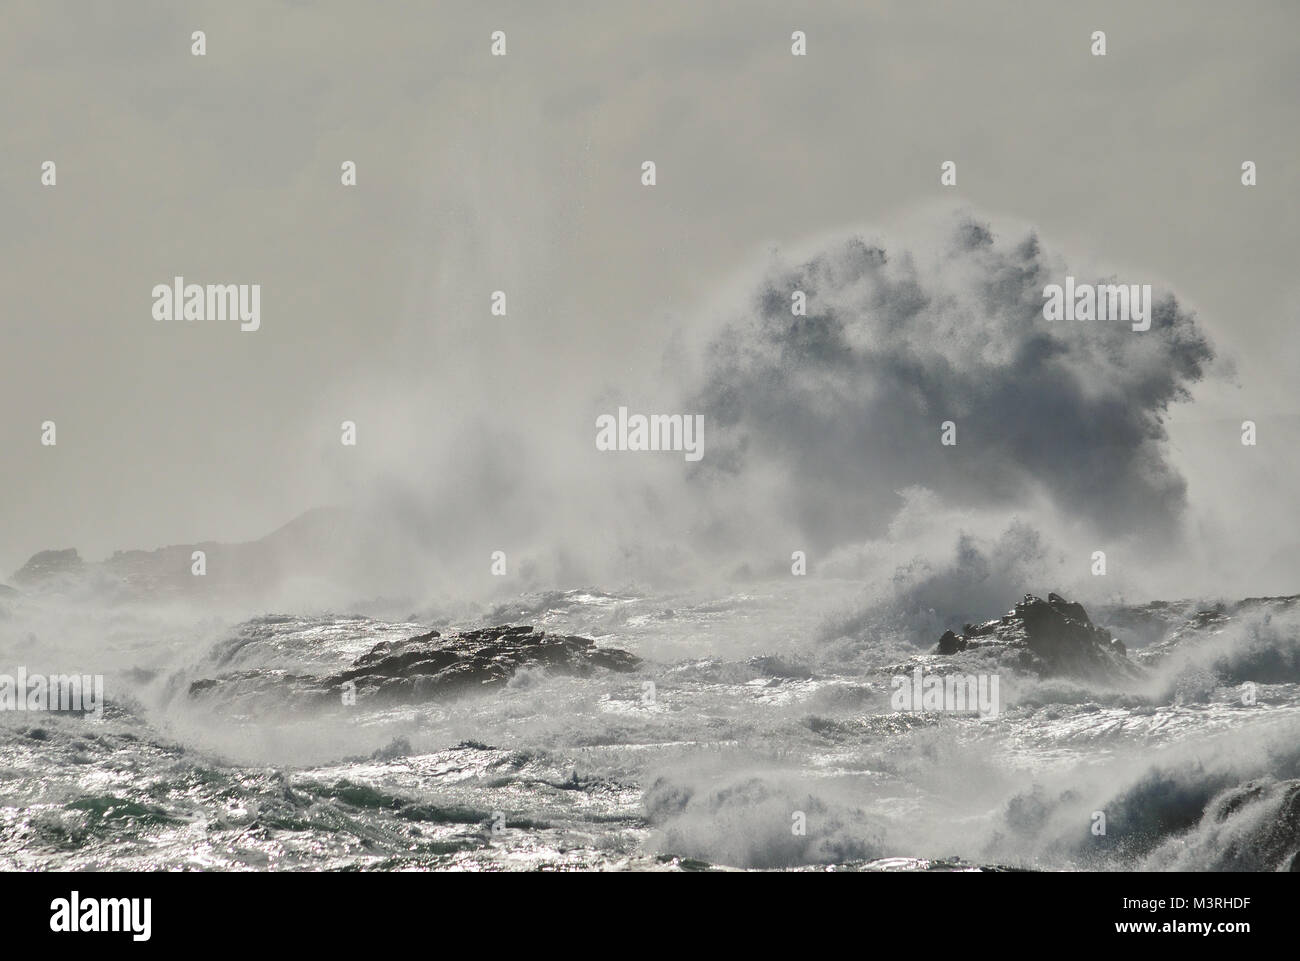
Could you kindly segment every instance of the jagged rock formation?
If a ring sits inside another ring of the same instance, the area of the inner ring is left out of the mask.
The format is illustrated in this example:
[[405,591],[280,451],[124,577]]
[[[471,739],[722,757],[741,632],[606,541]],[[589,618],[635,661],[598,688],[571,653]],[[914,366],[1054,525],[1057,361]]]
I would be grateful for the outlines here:
[[[322,703],[342,704],[344,692],[356,694],[358,701],[370,698],[386,702],[414,702],[462,695],[501,686],[521,668],[537,666],[551,673],[586,676],[598,669],[625,672],[635,670],[641,659],[623,650],[597,647],[590,638],[552,634],[523,625],[494,627],[457,633],[443,637],[437,630],[396,642],[383,641],[355,660],[348,669],[320,679],[279,673],[273,679],[298,695]],[[233,683],[239,696],[262,690],[272,676],[262,672],[240,672],[219,678],[195,681],[188,687],[191,698]]]
[[1082,605],[1050,592],[1047,600],[1028,594],[1004,616],[978,625],[966,624],[961,634],[946,630],[935,649],[935,653],[950,656],[967,652],[1012,663],[1015,667],[1048,676],[1063,675],[1108,680],[1135,679],[1141,675],[1140,669],[1128,660],[1125,645],[1104,628],[1093,625]]

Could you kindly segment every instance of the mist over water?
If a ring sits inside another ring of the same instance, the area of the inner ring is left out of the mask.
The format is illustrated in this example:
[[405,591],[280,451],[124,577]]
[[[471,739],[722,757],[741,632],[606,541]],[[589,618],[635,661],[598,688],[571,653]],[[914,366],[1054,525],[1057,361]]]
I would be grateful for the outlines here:
[[[561,383],[541,377],[516,355],[503,353],[492,382],[364,374],[353,393],[382,398],[382,415],[368,420],[359,456],[345,465],[345,503],[375,535],[373,549],[397,557],[371,592],[451,599],[498,590],[481,559],[500,549],[512,559],[508,588],[554,589],[583,584],[725,584],[734,574],[785,574],[792,550],[804,550],[814,566],[875,558],[877,580],[948,554],[963,534],[996,541],[1012,528],[1033,531],[1041,558],[1084,592],[1150,596],[1252,586],[1196,582],[1204,553],[1241,554],[1242,542],[1207,543],[1184,466],[1167,433],[1203,379],[1225,384],[1233,375],[1190,309],[1156,282],[1150,331],[1134,332],[1124,321],[1045,321],[1042,289],[1071,275],[1092,284],[1146,279],[1057,254],[1030,228],[963,212],[921,211],[901,229],[844,231],[788,253],[775,250],[664,333],[660,364],[583,369]],[[646,413],[703,415],[705,457],[696,465],[676,453],[598,452],[595,419],[622,407]],[[1087,572],[1093,550],[1105,550],[1114,562],[1101,588]],[[955,425],[956,446],[939,443],[944,422]],[[806,314],[792,314],[793,293],[806,297]]]

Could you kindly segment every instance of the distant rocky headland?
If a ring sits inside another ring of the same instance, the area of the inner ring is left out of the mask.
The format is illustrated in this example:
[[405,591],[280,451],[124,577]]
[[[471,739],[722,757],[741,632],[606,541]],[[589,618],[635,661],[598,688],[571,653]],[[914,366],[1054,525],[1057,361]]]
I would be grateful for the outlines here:
[[936,654],[951,655],[968,652],[1045,676],[1066,675],[1115,680],[1137,677],[1141,672],[1128,658],[1126,645],[1105,628],[1094,625],[1081,604],[1069,601],[1055,593],[1049,593],[1047,601],[1029,593],[1001,617],[977,625],[965,624],[960,634],[950,630],[943,634],[934,650]]
[[341,603],[347,590],[355,597],[370,597],[409,590],[418,583],[419,553],[409,534],[369,515],[344,508],[311,509],[268,535],[252,541],[236,543],[208,541],[168,546],[152,550],[119,550],[100,562],[84,559],[75,547],[37,552],[11,576],[11,591],[33,594],[92,592],[98,600],[181,600],[196,603],[207,601],[250,604],[270,603],[284,585],[317,583],[335,589]]

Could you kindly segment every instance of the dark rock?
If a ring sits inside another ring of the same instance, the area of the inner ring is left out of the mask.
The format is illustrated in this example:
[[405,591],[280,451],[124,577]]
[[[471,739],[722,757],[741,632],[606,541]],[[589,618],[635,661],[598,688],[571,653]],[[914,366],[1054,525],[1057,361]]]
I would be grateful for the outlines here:
[[1027,595],[1014,610],[1015,616],[1022,622],[1028,646],[1047,663],[1050,673],[1075,674],[1092,674],[1105,673],[1112,660],[1121,656],[1111,644],[1109,632],[1093,626],[1080,605],[1067,602],[1055,595],[1050,595],[1056,600],[1045,602],[1032,595]]
[[624,650],[597,647],[590,638],[550,634],[525,626],[501,626],[446,635],[433,631],[397,642],[381,642],[355,660],[348,668],[323,678],[308,678],[269,672],[251,677],[247,672],[193,682],[189,687],[190,696],[205,695],[224,684],[238,682],[240,694],[263,689],[268,683],[287,683],[296,694],[321,703],[339,703],[345,690],[386,703],[413,702],[461,695],[504,685],[520,668],[535,667],[552,673],[587,676],[600,669],[624,672],[636,670],[641,660]]
[[938,653],[944,655],[949,655],[954,654],[965,648],[966,642],[964,638],[959,636],[949,629],[942,636],[939,641],[938,648]]
[[631,653],[618,649],[599,649],[593,647],[589,654],[591,662],[597,666],[618,672],[630,672],[636,670],[640,663],[640,659]]
[[1048,605],[1063,616],[1090,625],[1092,623],[1082,605],[1076,602],[1070,602],[1053,592],[1049,592],[1048,599]]
[[332,690],[349,680],[355,684],[359,695],[372,691],[384,699],[425,699],[469,692],[504,684],[519,668],[536,666],[554,673],[586,676],[598,668],[617,671],[633,671],[640,663],[638,658],[622,650],[597,648],[590,638],[549,634],[525,625],[505,625],[444,636],[435,631],[395,643],[383,642],[356,660],[351,668],[322,680],[325,687]]
[[983,660],[992,659],[1045,676],[1066,675],[1118,682],[1140,678],[1142,670],[1128,661],[1126,646],[1106,629],[1093,625],[1082,605],[1050,592],[1047,600],[1028,594],[1003,617],[974,626],[966,624],[963,636],[947,630],[940,639],[936,653],[952,656],[959,653],[976,654]]

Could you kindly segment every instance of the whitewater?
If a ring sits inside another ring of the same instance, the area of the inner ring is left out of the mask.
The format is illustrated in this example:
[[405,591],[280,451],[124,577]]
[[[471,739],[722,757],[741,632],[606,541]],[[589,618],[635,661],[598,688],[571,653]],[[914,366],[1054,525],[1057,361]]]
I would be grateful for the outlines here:
[[[1152,655],[1144,683],[1126,688],[1002,669],[1002,709],[995,717],[890,710],[890,676],[941,660],[932,637],[912,637],[893,611],[861,608],[861,586],[850,579],[754,581],[722,596],[585,589],[527,595],[476,613],[421,611],[403,622],[346,614],[189,620],[159,605],[90,605],[61,594],[4,596],[2,662],[83,659],[91,642],[108,669],[103,718],[0,713],[0,861],[6,869],[383,869],[797,869],[1284,870],[1298,867],[1300,796],[1300,620],[1292,599],[1268,600],[1229,614],[1164,604],[1111,612],[1136,664]],[[502,686],[419,702],[308,708],[289,697],[290,680],[336,673],[383,641],[498,624],[527,624],[550,633],[581,635],[641,658],[635,670],[566,675],[535,667],[518,671]],[[1241,686],[1255,677],[1256,703],[1242,704]],[[1097,811],[1106,814],[1107,833],[1095,833]]]
[[[368,421],[347,508],[314,508],[256,542],[183,544],[84,563],[74,549],[38,553],[0,591],[0,673],[103,675],[103,717],[0,711],[0,865],[18,869],[476,869],[1288,870],[1300,867],[1300,640],[1293,553],[1260,554],[1241,532],[1248,515],[1234,495],[1218,503],[1188,480],[1188,465],[1257,463],[1236,423],[1175,441],[1169,430],[1201,381],[1230,382],[1231,370],[1189,304],[1157,284],[1143,331],[1122,323],[1044,320],[1043,292],[1064,278],[1114,279],[1116,273],[1052,251],[1031,227],[998,227],[961,211],[890,235],[864,229],[777,253],[743,275],[666,347],[663,369],[563,397],[544,377],[545,397],[497,413],[430,420],[482,387],[476,366],[409,384],[386,370],[373,388],[384,413]],[[701,457],[600,440],[611,410],[665,411],[708,428]],[[997,711],[899,710],[895,679],[956,673],[998,696]]]

